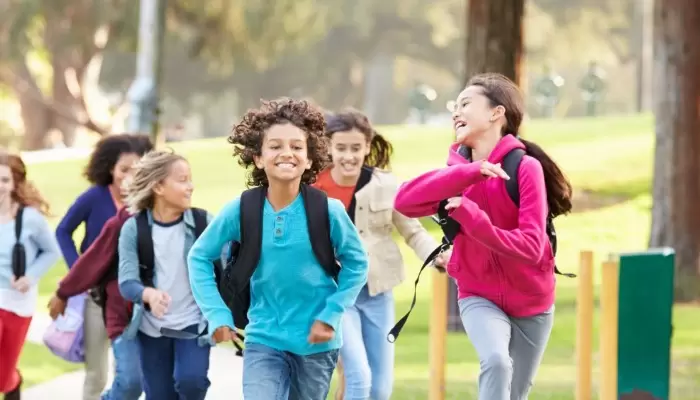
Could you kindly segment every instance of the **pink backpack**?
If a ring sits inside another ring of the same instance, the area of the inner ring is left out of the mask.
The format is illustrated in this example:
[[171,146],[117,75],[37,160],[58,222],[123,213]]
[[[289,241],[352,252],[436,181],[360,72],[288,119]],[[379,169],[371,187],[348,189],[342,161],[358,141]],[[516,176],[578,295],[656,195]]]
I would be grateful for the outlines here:
[[44,344],[57,356],[69,362],[78,363],[84,362],[84,354],[83,331],[85,302],[87,298],[87,294],[82,294],[69,298],[65,312],[50,324],[43,337]]

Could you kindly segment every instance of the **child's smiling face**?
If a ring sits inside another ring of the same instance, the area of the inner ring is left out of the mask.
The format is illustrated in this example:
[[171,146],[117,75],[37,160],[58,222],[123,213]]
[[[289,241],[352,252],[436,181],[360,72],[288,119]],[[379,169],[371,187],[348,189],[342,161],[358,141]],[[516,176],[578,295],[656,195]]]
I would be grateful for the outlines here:
[[261,155],[255,157],[255,164],[257,168],[264,170],[269,182],[276,181],[281,182],[300,181],[304,171],[311,168],[311,162],[308,158],[307,135],[305,131],[292,124],[288,123],[286,124],[277,124],[270,127],[265,133],[261,150]]

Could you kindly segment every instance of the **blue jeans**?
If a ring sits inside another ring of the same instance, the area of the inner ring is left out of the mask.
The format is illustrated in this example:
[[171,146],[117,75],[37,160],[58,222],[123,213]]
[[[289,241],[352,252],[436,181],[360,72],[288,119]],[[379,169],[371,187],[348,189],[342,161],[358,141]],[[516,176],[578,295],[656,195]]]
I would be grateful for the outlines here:
[[142,377],[140,359],[140,353],[138,343],[135,339],[127,339],[121,336],[112,341],[112,347],[115,363],[115,375],[111,387],[104,392],[101,397],[102,400],[138,400],[142,392]]
[[210,346],[200,346],[197,339],[177,339],[166,337],[153,338],[138,331],[137,337],[140,344],[142,366],[144,382],[143,382],[147,400],[204,400],[210,384],[208,377]]
[[246,345],[244,352],[243,381],[244,400],[325,400],[329,391],[330,381],[337,362],[338,354],[337,350],[302,356],[283,351],[276,350],[260,344],[251,343]]
[[371,297],[366,285],[358,296],[355,304],[347,309],[342,319],[343,339],[343,345],[340,352],[343,366],[345,381],[345,400],[386,400],[390,399],[393,387],[394,345],[386,339],[388,333],[394,323],[394,302],[391,290]]

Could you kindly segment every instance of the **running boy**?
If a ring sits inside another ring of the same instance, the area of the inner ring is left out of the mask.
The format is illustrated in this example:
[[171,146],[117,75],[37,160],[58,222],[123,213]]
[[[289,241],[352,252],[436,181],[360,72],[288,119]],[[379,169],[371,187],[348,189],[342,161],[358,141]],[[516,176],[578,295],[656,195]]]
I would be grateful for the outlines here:
[[[328,199],[330,239],[341,267],[336,283],[324,270],[314,255],[308,229],[304,200],[300,194],[302,186],[313,182],[328,158],[323,115],[306,101],[283,100],[264,102],[261,108],[249,111],[228,138],[241,165],[250,170],[248,185],[265,187],[267,191],[262,218],[262,247],[258,264],[250,282],[251,301],[246,330],[246,347],[244,355],[243,390],[245,399],[279,399],[325,400],[342,341],[340,322],[345,309],[352,305],[367,280],[367,256],[353,224],[340,201]],[[215,341],[231,340],[234,323],[230,309],[226,306],[216,288],[212,262],[220,256],[222,247],[229,241],[241,242],[240,197],[226,205],[194,244],[189,254],[190,281],[195,298],[209,324],[209,331]]]

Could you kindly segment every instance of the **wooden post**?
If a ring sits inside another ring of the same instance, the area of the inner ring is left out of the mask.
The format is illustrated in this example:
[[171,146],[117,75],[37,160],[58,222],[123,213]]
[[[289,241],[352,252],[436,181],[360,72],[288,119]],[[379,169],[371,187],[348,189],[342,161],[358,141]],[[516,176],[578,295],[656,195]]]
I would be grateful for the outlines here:
[[615,260],[603,262],[602,269],[601,302],[600,339],[600,359],[601,363],[600,370],[601,374],[600,381],[600,400],[616,400],[618,397],[617,389],[618,333],[618,311],[619,301],[618,297],[619,287],[619,262]]
[[593,312],[594,299],[593,284],[594,280],[593,273],[593,253],[590,251],[582,251],[580,254],[580,268],[578,276],[577,307],[577,326],[576,347],[577,369],[576,392],[576,400],[589,400],[593,398],[592,393],[592,374]]
[[432,307],[430,316],[429,337],[430,344],[429,361],[430,372],[429,395],[429,400],[445,400],[445,378],[446,356],[447,326],[447,314],[448,306],[447,302],[448,280],[448,275],[445,273],[440,273],[436,269],[432,269],[432,279],[433,285],[432,292]]

